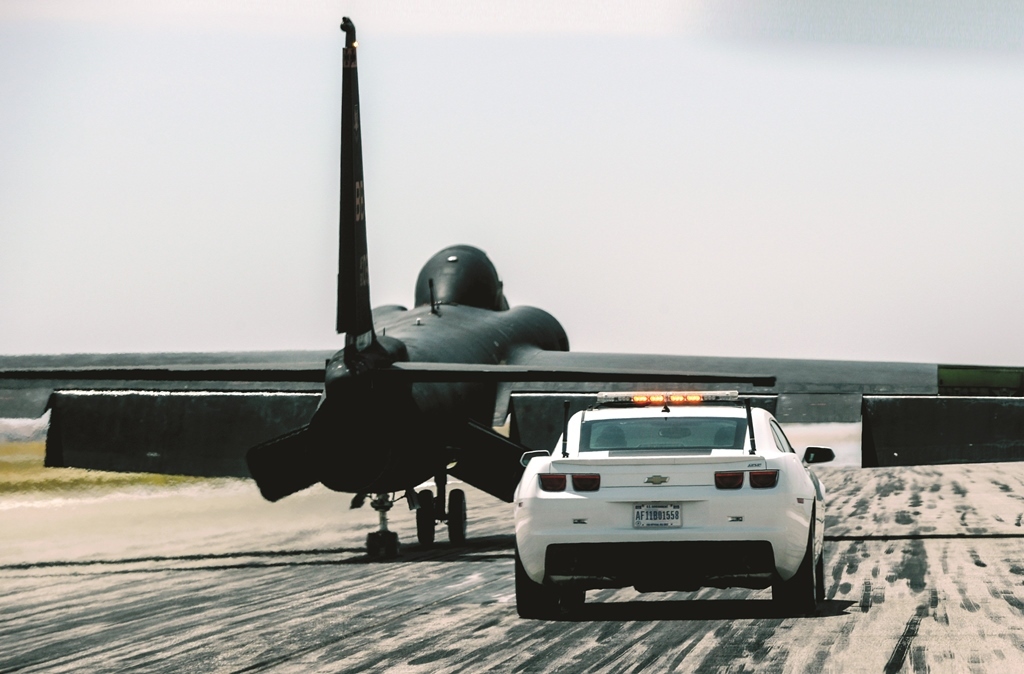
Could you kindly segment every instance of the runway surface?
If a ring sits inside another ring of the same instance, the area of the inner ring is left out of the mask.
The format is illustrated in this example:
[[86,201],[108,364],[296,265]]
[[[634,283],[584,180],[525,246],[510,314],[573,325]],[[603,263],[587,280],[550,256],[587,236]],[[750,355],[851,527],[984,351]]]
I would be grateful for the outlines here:
[[507,671],[952,672],[1024,671],[1024,464],[977,464],[890,469],[822,468],[817,471],[830,490],[826,550],[827,599],[816,618],[783,618],[773,614],[769,591],[742,590],[640,595],[631,590],[591,591],[580,619],[564,622],[521,620],[515,613],[511,507],[469,488],[471,542],[457,549],[442,542],[429,551],[415,544],[414,514],[400,506],[391,521],[405,545],[400,560],[370,563],[361,548],[377,517],[369,508],[349,512],[346,498],[317,488],[272,505],[262,501],[251,483],[239,480],[155,488],[125,488],[0,495],[0,672],[142,671],[191,672]]

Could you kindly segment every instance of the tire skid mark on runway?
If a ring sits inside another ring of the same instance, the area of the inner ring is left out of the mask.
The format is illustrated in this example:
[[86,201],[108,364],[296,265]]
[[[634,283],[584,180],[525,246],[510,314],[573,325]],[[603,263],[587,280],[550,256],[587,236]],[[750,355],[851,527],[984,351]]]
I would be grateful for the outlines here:
[[855,540],[840,553],[838,559],[832,563],[832,569],[831,573],[832,581],[831,585],[826,589],[826,600],[830,601],[834,599],[841,585],[844,574],[855,574],[859,568],[861,560],[860,551],[860,541]]
[[[431,648],[444,647],[444,640],[436,638],[450,631],[451,626],[461,624],[468,628],[478,626],[481,608],[475,608],[468,614],[468,620],[463,621],[458,614],[462,609],[460,597],[467,597],[474,592],[480,592],[485,585],[497,583],[502,584],[487,595],[491,597],[506,592],[511,586],[511,561],[500,570],[492,573],[493,577],[457,595],[443,592],[443,588],[434,588],[434,597],[420,597],[410,596],[399,605],[415,607],[408,611],[399,611],[400,615],[374,615],[369,617],[373,623],[372,634],[363,629],[346,643],[321,644],[315,649],[318,653],[312,653],[299,660],[300,664],[329,653],[332,657],[341,658],[348,662],[359,663],[358,667],[363,667],[367,662],[386,663],[390,666],[403,666],[402,656],[418,656]],[[487,602],[477,602],[480,606],[499,607],[507,616],[514,610],[511,604],[498,605],[491,599]],[[393,632],[392,648],[380,654],[378,642],[389,637],[389,632]],[[439,621],[446,625],[445,631],[439,633],[433,625]],[[362,622],[357,615],[350,622]],[[419,622],[427,622],[420,628]],[[429,614],[434,618],[423,617]]]
[[961,599],[961,608],[962,608],[970,613],[976,613],[981,607],[968,596],[967,591],[962,582],[959,579],[954,581],[955,586]]
[[[647,643],[648,651],[644,657],[633,660],[633,666],[629,671],[633,674],[638,674],[645,671],[674,671],[681,663],[697,646],[705,636],[706,632],[700,623],[686,625],[661,625],[658,630],[658,638],[652,643]],[[661,662],[671,655],[673,647],[679,650],[665,667]],[[616,666],[610,671],[622,670],[622,664],[613,660],[608,664]]]
[[886,674],[895,674],[902,669],[909,649],[915,637],[917,636],[922,618],[928,615],[928,609],[927,605],[920,605],[914,616],[907,621],[906,626],[887,662],[883,671]]
[[[704,635],[694,629],[687,640],[683,642],[679,652],[673,656],[667,671],[677,671],[681,669],[684,661],[699,644],[704,637]],[[640,668],[636,668],[633,672],[638,672]]]
[[981,532],[977,533],[961,533],[939,534],[923,533],[917,534],[913,533],[907,534],[875,534],[853,535],[829,535],[824,537],[827,542],[880,541],[938,540],[1005,539],[1019,539],[1024,538],[1024,533]]
[[[648,636],[655,628],[654,624],[624,626],[619,641],[625,642],[596,662],[588,658],[589,650],[582,646],[590,641],[586,635],[591,629],[588,623],[534,624],[534,628],[519,641],[526,649],[528,656],[520,661],[518,665],[511,668],[511,672],[549,672],[560,666],[570,665],[579,657],[587,659],[586,666],[589,671],[599,672],[622,659],[628,653],[634,651],[642,651]],[[537,642],[537,633],[543,633],[545,637],[543,646],[537,649],[531,645]],[[514,658],[510,658],[507,664],[511,665]]]
[[[178,570],[135,574],[89,574],[40,579],[43,570],[0,569],[0,643],[0,671],[69,672],[87,670],[344,672],[371,669],[409,672],[564,671],[710,670],[716,666],[733,671],[884,671],[887,666],[909,671],[1018,670],[1024,668],[1024,564],[1017,525],[1024,465],[891,469],[824,469],[819,473],[830,492],[831,536],[851,538],[826,543],[830,597],[816,619],[780,619],[772,614],[766,592],[703,590],[697,593],[638,595],[631,590],[594,591],[578,621],[554,622],[518,620],[513,603],[497,603],[512,593],[511,524],[507,506],[496,502],[483,506],[469,549],[407,547],[396,562],[208,569],[198,560],[149,562]],[[108,559],[197,557],[205,538],[188,547],[128,546]],[[237,557],[216,540],[207,562],[225,567],[234,562],[335,561],[318,555]],[[301,525],[276,537],[230,539],[240,550],[305,549],[295,536]],[[335,540],[308,549],[357,550],[366,529],[339,530]],[[860,520],[850,517],[862,493],[889,495],[869,498]],[[904,482],[902,491],[881,484],[893,476]],[[916,522],[902,525],[895,514],[905,510]],[[88,571],[71,563],[51,570]],[[27,560],[6,558],[3,566],[23,565]],[[116,563],[89,568],[118,571]],[[912,630],[907,615],[919,619]]]
[[[126,606],[130,607],[129,602],[124,601],[119,598],[116,598],[114,602],[115,603],[120,603],[122,608]],[[240,588],[240,590],[243,590],[242,595],[243,596],[245,596],[244,588]],[[286,596],[285,595],[284,599],[288,599],[290,597]],[[304,585],[305,586],[308,590],[308,585]],[[339,609],[343,606],[338,606]],[[110,651],[108,655],[109,657],[110,653]],[[158,582],[160,581],[156,581],[154,582]],[[251,591],[250,589],[250,593],[251,595]]]
[[918,539],[910,539],[902,550],[902,559],[893,570],[893,579],[908,579],[910,588],[915,594],[922,591],[926,588],[925,577],[928,571],[927,555],[923,542]]
[[[816,470],[828,489],[829,502],[827,534],[835,537],[952,534],[1020,533],[1016,516],[1024,499],[1017,489],[1006,490],[999,485],[1020,484],[1019,468],[1010,464],[971,464],[975,469],[964,466],[921,466],[867,469],[824,466]],[[949,517],[949,510],[958,507],[959,521]]]
[[916,674],[928,674],[930,670],[925,657],[926,649],[924,646],[914,646],[910,653],[912,671]]
[[[670,671],[679,665],[675,662],[697,650],[713,651],[720,642],[721,630],[709,631],[710,626],[722,622],[718,620],[706,620],[676,621],[668,620],[650,623],[655,627],[651,632],[654,637],[643,641],[647,652],[644,656],[621,662],[611,659],[607,663],[606,671],[620,671],[626,663],[636,663],[630,671],[639,672],[648,668],[653,671]],[[672,648],[680,648],[680,653],[673,655]]]
[[938,588],[932,588],[930,592],[929,603],[929,615],[937,622],[943,625],[949,625],[949,620],[948,615],[943,601],[944,595],[941,598]]
[[[152,574],[234,570],[369,564],[378,563],[366,556],[365,551],[357,550],[358,554],[351,554],[330,559],[302,559],[310,555],[329,557],[337,553],[325,551],[302,551],[298,553],[299,559],[275,561],[240,561],[229,564],[216,564],[206,563],[212,560],[233,559],[241,560],[254,556],[250,553],[229,553],[213,555],[195,555],[153,558],[148,564],[134,560],[100,560],[69,563],[27,563],[0,567],[0,578],[14,579],[37,578],[55,579],[60,578],[71,579],[88,576],[135,574],[141,573]],[[512,554],[479,554],[472,551],[460,551],[457,556],[459,562],[487,562],[512,560]],[[452,556],[446,552],[422,552],[405,561],[441,561]],[[159,561],[196,560],[196,565],[184,566],[161,565]],[[46,571],[38,572],[34,569],[50,569],[63,567],[84,568],[84,570],[50,573]],[[266,557],[288,557],[288,552],[269,552],[262,555]],[[5,568],[27,571],[27,573],[3,573]],[[503,542],[488,548],[499,549],[506,547]],[[91,570],[94,565],[101,568]],[[128,568],[108,568],[122,566]],[[383,563],[395,563],[391,560]]]
[[822,674],[834,653],[845,650],[849,640],[849,636],[854,626],[853,622],[847,620],[835,634],[831,634],[822,642],[818,645],[811,661],[805,664],[803,670],[804,674]]
[[[250,665],[235,671],[242,672],[262,671],[284,665],[303,661],[318,651],[332,650],[337,646],[343,646],[339,655],[342,662],[350,662],[352,671],[365,671],[392,661],[401,654],[401,650],[378,652],[362,648],[352,651],[343,642],[350,640],[361,642],[368,634],[373,633],[367,640],[375,642],[388,635],[388,627],[423,613],[424,608],[432,606],[444,601],[453,601],[471,592],[476,588],[468,588],[462,592],[448,596],[440,601],[432,601],[425,604],[412,604],[408,607],[382,617],[379,612],[369,616],[352,617],[346,622],[360,624],[356,628],[350,629],[339,635],[310,635],[316,640],[304,646],[283,651],[279,648],[272,657],[263,657]],[[393,637],[402,630],[395,629],[390,636]],[[423,652],[421,647],[417,652]]]
[[1001,589],[997,588],[993,585],[990,585],[990,593],[994,598],[1001,599],[1007,603],[1016,613],[1024,613],[1024,603],[1016,597],[1012,589]]
[[[105,624],[111,616],[100,613],[87,620],[67,620],[58,630],[47,624],[45,632],[36,635],[28,648],[19,649],[5,654],[18,656],[22,667],[46,664],[48,668],[64,665],[73,670],[83,654],[94,648],[99,648],[106,652],[104,659],[107,663],[116,660],[119,647],[111,645],[101,629],[95,626]],[[118,596],[130,613],[133,607],[131,598]],[[64,652],[55,658],[51,648],[65,644]],[[164,614],[173,624],[175,616],[172,610]],[[183,609],[187,611],[196,605],[192,604]],[[69,643],[74,645],[69,648],[65,645]],[[21,667],[13,669],[4,671],[15,671]],[[58,613],[55,618],[63,617]],[[137,645],[133,650],[138,651]]]
[[354,553],[365,557],[365,548],[332,548],[330,549],[281,550],[250,551],[164,556],[151,556],[116,559],[40,561],[0,565],[0,572],[15,570],[25,570],[39,568],[62,567],[75,567],[99,565],[126,565],[143,563],[197,561],[244,558],[320,556]]
[[871,606],[872,600],[871,591],[872,593],[872,588],[871,581],[865,581],[859,604],[860,611],[863,613],[867,613]]
[[210,564],[190,567],[186,566],[174,566],[150,568],[106,569],[94,572],[82,571],[59,573],[44,573],[25,575],[12,575],[7,578],[76,578],[98,576],[98,575],[113,576],[131,574],[188,573],[195,572],[213,572],[233,570],[264,569],[298,567],[333,566],[347,564],[360,563],[356,560],[346,559],[337,560],[312,560],[269,562],[241,562],[233,564]]
[[715,630],[716,644],[702,659],[700,663],[693,671],[700,674],[720,671],[737,660],[748,662],[758,671],[772,672],[781,671],[788,653],[786,649],[777,649],[775,657],[769,658],[773,648],[767,644],[774,635],[777,628],[783,623],[783,619],[774,618],[755,621],[744,621],[736,633],[736,623],[723,623]]
[[[280,653],[270,658],[266,658],[238,671],[258,671],[271,668],[297,659],[301,659],[318,651],[331,649],[345,640],[364,637],[369,633],[383,633],[390,627],[394,628],[396,634],[404,633],[397,624],[406,622],[410,617],[422,614],[425,610],[451,604],[463,597],[477,591],[483,586],[506,581],[501,576],[489,580],[480,578],[477,584],[453,593],[439,593],[435,587],[435,598],[426,598],[427,601],[411,602],[382,618],[371,609],[368,615],[351,617],[348,622],[357,622],[359,626],[339,636],[330,636],[310,645],[293,649],[287,653]],[[382,658],[376,659],[373,666],[393,660],[396,653],[385,653]],[[347,657],[366,655],[360,647],[356,653],[351,653]],[[355,669],[365,668],[366,663],[359,663]],[[376,635],[370,640],[377,641]],[[343,604],[339,609],[345,609]]]

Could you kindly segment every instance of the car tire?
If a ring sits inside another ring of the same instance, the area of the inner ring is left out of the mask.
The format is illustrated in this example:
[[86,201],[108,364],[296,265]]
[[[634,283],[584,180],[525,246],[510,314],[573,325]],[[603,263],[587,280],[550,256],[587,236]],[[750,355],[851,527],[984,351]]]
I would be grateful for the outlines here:
[[812,615],[816,612],[818,591],[817,571],[821,565],[814,559],[814,515],[812,510],[811,523],[808,535],[808,542],[804,558],[796,574],[789,580],[778,579],[772,586],[773,601],[784,615],[793,616],[805,616]]
[[420,491],[417,495],[418,505],[416,513],[417,537],[418,541],[422,546],[427,547],[432,546],[435,540],[435,535],[436,519],[433,493],[428,489]]
[[527,574],[522,564],[517,547],[515,553],[515,584],[517,612],[520,618],[539,619],[552,619],[559,616],[559,607],[558,594],[553,590],[533,581]]
[[824,564],[823,553],[818,559],[816,570],[816,601],[820,603],[825,601],[826,595],[824,572]]
[[447,519],[448,534],[449,540],[452,544],[459,545],[465,543],[467,535],[467,506],[465,492],[460,489],[453,489],[449,495]]
[[556,597],[558,613],[559,617],[566,618],[570,618],[576,616],[582,609],[585,603],[585,599],[586,591],[582,588],[559,588]]

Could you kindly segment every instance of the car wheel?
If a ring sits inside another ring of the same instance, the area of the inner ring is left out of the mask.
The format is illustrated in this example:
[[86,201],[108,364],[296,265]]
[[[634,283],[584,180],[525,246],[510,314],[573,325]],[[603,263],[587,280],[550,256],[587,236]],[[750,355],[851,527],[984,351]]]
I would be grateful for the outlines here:
[[448,506],[448,517],[447,522],[449,541],[453,544],[460,545],[466,542],[467,524],[467,507],[465,494],[463,490],[459,489],[454,489],[450,492]]
[[523,566],[517,548],[515,554],[515,584],[517,612],[521,618],[546,619],[552,619],[558,617],[559,611],[559,602],[557,593],[541,584],[534,582],[527,574]]
[[435,537],[435,533],[436,519],[433,493],[429,490],[422,490],[417,494],[418,506],[416,513],[417,537],[420,544],[424,546],[430,546],[434,543]]
[[808,536],[808,543],[804,558],[796,574],[789,580],[777,580],[772,587],[773,602],[786,615],[798,616],[812,615],[816,612],[818,589],[817,572],[820,565],[814,560],[814,516],[812,511],[811,524]]
[[585,598],[586,590],[577,588],[560,588],[557,595],[558,609],[559,616],[565,618],[574,616],[581,611],[585,603]]
[[823,553],[818,559],[816,570],[816,598],[817,602],[824,602],[826,595],[824,572],[824,566]]

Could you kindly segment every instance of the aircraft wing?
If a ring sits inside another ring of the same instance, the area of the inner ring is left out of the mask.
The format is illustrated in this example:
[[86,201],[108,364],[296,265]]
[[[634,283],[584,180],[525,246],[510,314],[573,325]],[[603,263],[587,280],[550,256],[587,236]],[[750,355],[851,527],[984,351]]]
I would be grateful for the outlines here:
[[[307,425],[319,402],[324,379],[324,365],[331,352],[299,352],[100,354],[0,357],[0,417],[37,417],[49,409],[51,415],[46,457],[47,466],[211,476],[249,476],[244,454],[251,448]],[[430,383],[466,381],[499,382],[587,382],[596,379],[630,383],[638,379],[676,384],[739,383],[752,386],[772,386],[773,377],[746,373],[723,375],[707,372],[667,372],[641,367],[614,370],[593,362],[585,366],[400,362],[373,373],[384,380]]]
[[50,394],[57,389],[109,390],[122,388],[141,389],[147,388],[176,391],[201,390],[226,390],[319,391],[323,383],[325,362],[334,353],[327,351],[271,351],[265,352],[90,354],[0,356],[0,418],[38,417],[45,411]]
[[0,357],[0,418],[37,417],[50,409],[50,430],[47,437],[46,466],[209,476],[248,476],[244,458],[248,448],[306,424],[318,404],[323,384],[325,362],[331,352],[290,352],[95,354]]
[[[47,441],[47,465],[209,476],[249,476],[244,457],[248,449],[307,425],[320,400],[325,364],[331,351],[188,354],[139,354],[0,357],[0,417],[39,417],[49,406],[52,426]],[[886,463],[911,454],[911,442],[891,439],[893,428],[929,429],[943,423],[975,429],[1003,416],[1016,420],[1020,414],[1006,410],[1021,398],[966,400],[945,399],[936,418],[934,395],[1020,395],[1024,377],[1019,369],[973,368],[932,364],[623,354],[521,350],[507,364],[401,363],[376,371],[381,378],[412,382],[482,381],[498,383],[493,425],[500,426],[511,416],[513,441],[519,446],[550,449],[560,431],[566,400],[574,411],[591,404],[596,391],[678,387],[740,390],[787,422],[866,421],[865,445],[876,462]],[[971,436],[973,447],[985,442],[1001,447],[1020,434],[1015,425],[1010,431]],[[926,411],[907,412],[906,396],[932,397]],[[502,452],[513,463],[516,447]],[[917,442],[935,444],[931,435]],[[467,455],[464,466],[473,466]]]
[[[537,370],[593,371],[594,375],[585,381],[560,379],[511,382],[502,386],[494,414],[495,424],[503,423],[509,412],[509,397],[530,393],[535,401],[541,393],[565,399],[565,394],[590,394],[606,390],[631,390],[662,387],[676,375],[691,373],[714,373],[718,380],[694,381],[704,389],[739,389],[742,393],[764,395],[772,397],[771,411],[787,422],[859,421],[862,395],[933,395],[937,393],[938,366],[933,364],[760,358],[741,358],[581,352],[557,352],[532,349],[519,352],[512,364]],[[632,378],[600,377],[601,371],[612,373],[630,372],[639,375]],[[642,372],[658,373],[659,377],[643,378]],[[770,382],[762,375],[770,375]]]
[[686,371],[675,369],[660,369],[639,364],[624,364],[619,368],[600,363],[595,360],[588,364],[531,363],[525,364],[475,364],[420,362],[396,362],[391,367],[375,370],[374,377],[415,382],[443,382],[476,381],[492,383],[510,382],[557,382],[570,385],[574,389],[579,388],[578,384],[592,382],[656,382],[662,384],[742,384],[759,387],[772,387],[775,383],[775,376],[746,372]]
[[[585,370],[611,372],[660,373],[664,378],[645,380],[653,383],[671,378],[672,374],[713,373],[724,378],[746,379],[747,383],[754,383],[749,378],[752,374],[771,375],[772,382],[759,381],[754,385],[771,388],[774,392],[861,393],[935,393],[937,389],[937,365],[933,364],[799,359],[749,358],[551,351],[533,349],[519,351],[512,364],[537,370]],[[584,390],[599,391],[607,383],[621,382],[625,379],[606,378],[602,380],[590,379]],[[579,386],[574,385],[566,389],[580,390]]]

